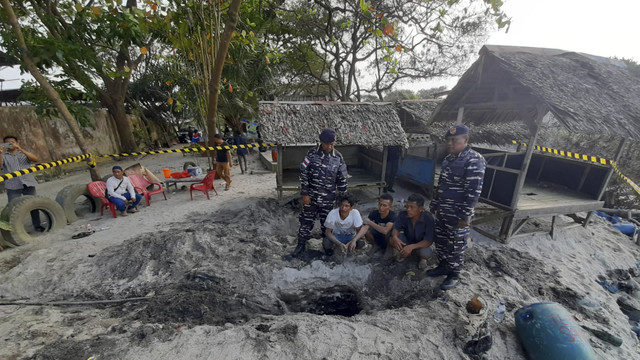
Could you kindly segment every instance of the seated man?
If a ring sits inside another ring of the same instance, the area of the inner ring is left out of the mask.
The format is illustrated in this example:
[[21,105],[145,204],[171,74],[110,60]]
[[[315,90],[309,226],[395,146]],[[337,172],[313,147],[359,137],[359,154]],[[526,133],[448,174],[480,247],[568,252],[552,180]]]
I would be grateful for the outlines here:
[[335,247],[343,253],[352,252],[356,247],[361,248],[363,244],[362,240],[368,228],[362,226],[363,222],[359,211],[353,208],[355,204],[354,199],[349,195],[343,195],[338,198],[339,208],[330,211],[325,220],[326,236],[323,240],[323,247],[327,255],[331,255]]
[[394,250],[398,262],[403,261],[412,254],[419,257],[419,268],[424,269],[427,265],[426,259],[434,252],[430,247],[434,241],[435,223],[433,217],[430,213],[424,211],[424,198],[417,194],[413,194],[407,199],[406,211],[401,212],[398,216],[393,226],[392,235],[389,244]]
[[385,192],[380,197],[378,201],[378,209],[371,212],[366,220],[364,218],[364,225],[369,228],[365,236],[367,240],[373,247],[371,253],[387,249],[388,241],[392,232],[393,225],[396,219],[396,213],[391,210],[393,202],[393,197]]
[[120,212],[121,216],[127,216],[127,212],[132,213],[137,212],[137,206],[140,202],[142,198],[142,195],[136,193],[134,188],[131,182],[124,174],[122,167],[118,166],[114,166],[112,169],[113,176],[108,179],[106,183],[107,193],[108,200],[115,205]]

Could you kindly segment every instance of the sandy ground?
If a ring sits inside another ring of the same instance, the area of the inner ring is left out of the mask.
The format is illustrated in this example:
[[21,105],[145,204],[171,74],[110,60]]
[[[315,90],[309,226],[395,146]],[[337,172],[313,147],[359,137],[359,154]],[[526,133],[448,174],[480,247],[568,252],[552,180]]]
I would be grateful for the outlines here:
[[[624,339],[619,349],[586,334],[599,359],[639,359],[638,342],[616,300],[626,293],[608,293],[596,281],[600,276],[616,282],[640,261],[639,247],[598,218],[589,228],[576,227],[561,231],[554,241],[547,234],[518,237],[505,246],[474,233],[460,287],[443,293],[438,287],[443,278],[427,278],[414,261],[399,263],[381,256],[322,257],[320,239],[312,239],[304,260],[282,258],[294,249],[298,223],[295,202],[278,202],[274,174],[265,172],[253,153],[249,165],[255,174],[241,175],[238,166],[232,168],[233,184],[227,192],[219,179],[214,183],[220,194],[207,201],[201,192],[191,202],[188,191],[170,191],[167,202],[157,195],[139,213],[117,219],[93,213],[59,231],[42,236],[32,244],[0,252],[0,303],[97,302],[105,300],[132,299],[122,303],[59,305],[0,305],[0,359],[159,359],[470,359],[462,350],[467,339],[464,326],[469,320],[464,305],[476,294],[488,301],[487,323],[494,344],[484,356],[489,359],[525,359],[525,352],[517,337],[513,315],[518,308],[535,302],[554,301],[584,318],[583,324],[608,331]],[[197,158],[173,154],[120,161],[123,167],[139,162],[160,176],[162,167],[181,169],[182,163]],[[62,179],[39,185],[38,192],[52,198],[66,184],[89,182],[87,173],[74,173]],[[507,302],[506,320],[498,324],[489,319],[498,301]],[[108,228],[81,239],[71,240],[72,235],[82,231],[88,220],[94,228]],[[398,185],[395,207],[399,209],[412,190]],[[366,215],[376,204],[370,200],[357,206]],[[360,199],[375,199],[376,193],[357,192]],[[550,225],[543,219],[536,224],[541,230]],[[631,296],[640,298],[640,291],[630,291]],[[101,164],[104,175],[110,165]],[[203,166],[205,158],[196,159]]]

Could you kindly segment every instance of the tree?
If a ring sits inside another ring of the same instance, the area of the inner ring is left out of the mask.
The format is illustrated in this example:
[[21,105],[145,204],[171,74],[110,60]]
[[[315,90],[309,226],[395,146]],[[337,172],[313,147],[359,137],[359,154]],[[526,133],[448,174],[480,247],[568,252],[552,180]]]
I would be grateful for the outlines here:
[[[40,72],[37,67],[35,62],[31,56],[28,49],[21,29],[12,7],[8,0],[2,0],[5,15],[6,15],[13,31],[18,48],[25,67],[28,69],[31,74],[42,87],[47,95],[57,108],[61,114],[63,119],[69,127],[78,145],[83,153],[87,154],[88,150],[78,124],[69,111],[59,95],[47,80]],[[90,172],[92,180],[100,180],[100,177],[95,167],[91,167]]]
[[458,74],[496,23],[499,28],[507,26],[510,21],[501,10],[502,0],[415,0],[411,1],[399,0],[344,1],[330,0],[298,0],[287,3],[280,8],[282,28],[271,40],[281,48],[287,58],[291,59],[289,68],[290,78],[300,78],[307,83],[314,83],[327,88],[332,98],[346,101],[354,97],[361,100],[363,93],[376,94],[380,100],[400,80],[426,79],[441,76]]
[[[148,1],[149,11],[145,13],[137,7],[137,0],[128,0],[124,6],[111,0],[91,1],[84,5],[78,2],[69,0],[25,0],[18,5],[19,20],[24,30],[26,44],[37,67],[48,76],[66,77],[73,80],[75,85],[81,87],[89,98],[100,102],[114,118],[123,150],[128,151],[135,151],[137,146],[124,106],[125,94],[130,81],[130,77],[149,50],[146,48],[148,27],[153,24],[154,14],[158,12],[158,5]],[[3,45],[13,54],[18,53],[15,37],[3,31]]]
[[386,95],[384,97],[384,101],[393,102],[393,101],[402,100],[408,100],[417,99],[416,95],[415,94],[412,90],[406,89],[398,89],[400,90],[395,90],[391,91]]

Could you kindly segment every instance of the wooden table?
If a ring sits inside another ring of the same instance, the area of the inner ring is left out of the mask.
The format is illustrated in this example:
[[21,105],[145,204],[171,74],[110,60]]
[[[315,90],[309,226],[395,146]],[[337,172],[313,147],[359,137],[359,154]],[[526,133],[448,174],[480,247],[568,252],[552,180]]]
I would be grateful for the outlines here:
[[171,178],[163,180],[166,185],[167,190],[169,190],[171,186],[174,186],[177,191],[177,187],[178,183],[195,183],[200,182],[204,179],[205,175],[205,174],[193,177],[182,178],[176,179]]

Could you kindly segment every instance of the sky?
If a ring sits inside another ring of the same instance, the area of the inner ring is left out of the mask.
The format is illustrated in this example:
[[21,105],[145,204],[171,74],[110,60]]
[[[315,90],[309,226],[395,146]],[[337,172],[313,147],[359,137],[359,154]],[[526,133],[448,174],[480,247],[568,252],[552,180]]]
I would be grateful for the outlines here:
[[[509,31],[495,31],[489,38],[486,44],[551,48],[586,53],[606,57],[614,57],[632,59],[640,63],[640,0],[504,0],[503,9],[512,21]],[[415,90],[434,86],[445,85],[450,89],[457,82],[456,78],[432,81],[428,83],[417,83],[407,87]]]
[[[513,21],[507,34],[503,30],[494,32],[488,39],[487,44],[552,48],[580,52],[607,57],[619,57],[628,58],[640,62],[640,10],[640,0],[504,0],[503,9]],[[402,86],[414,90],[444,85],[451,89],[457,81],[457,77],[427,82],[419,82]],[[19,70],[6,70],[0,71],[0,77],[7,80],[1,85],[6,89],[20,87],[20,81],[12,80],[20,77]]]

